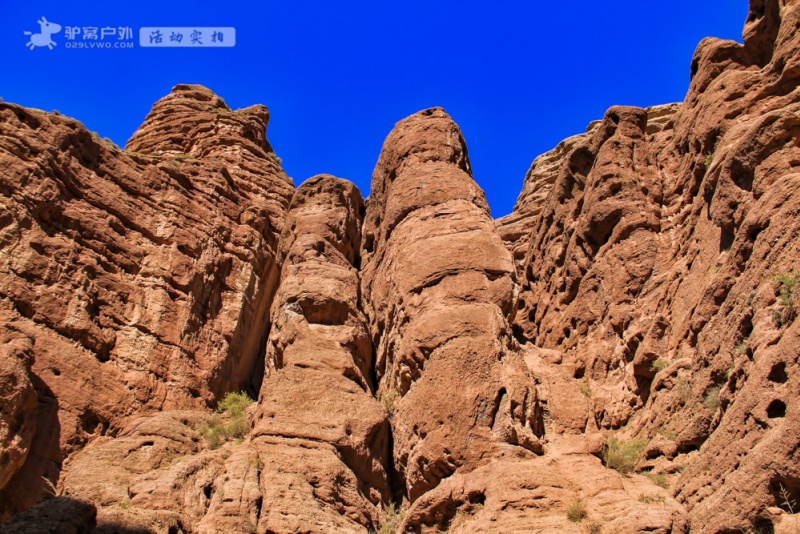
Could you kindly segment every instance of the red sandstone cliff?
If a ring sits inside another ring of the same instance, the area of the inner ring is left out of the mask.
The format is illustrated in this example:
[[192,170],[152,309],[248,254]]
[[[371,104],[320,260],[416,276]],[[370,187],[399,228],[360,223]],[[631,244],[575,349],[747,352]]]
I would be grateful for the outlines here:
[[[691,64],[691,85],[684,103],[648,108],[612,107],[602,119],[533,162],[513,213],[495,222],[472,175],[465,142],[453,119],[436,107],[401,120],[384,142],[367,202],[350,182],[329,176],[316,176],[295,189],[266,141],[267,110],[261,105],[233,112],[206,88],[180,85],[157,104],[123,151],[98,139],[74,120],[0,103],[0,446],[0,521],[0,532],[702,532],[797,532],[800,527],[800,326],[800,218],[800,1],[752,0],[742,44],[711,39],[701,42]],[[227,392],[248,391],[257,401],[225,402],[214,411]],[[629,458],[612,457],[627,446]]]

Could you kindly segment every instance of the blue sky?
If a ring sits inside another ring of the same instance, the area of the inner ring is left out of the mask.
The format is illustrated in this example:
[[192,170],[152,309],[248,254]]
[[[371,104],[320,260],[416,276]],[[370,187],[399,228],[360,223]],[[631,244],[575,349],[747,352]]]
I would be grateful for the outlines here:
[[[263,103],[271,109],[268,137],[296,184],[323,171],[354,181],[365,196],[383,140],[397,121],[412,113],[433,106],[444,106],[464,131],[476,180],[485,190],[495,218],[511,211],[531,161],[566,137],[582,132],[590,121],[601,117],[609,106],[617,104],[646,106],[682,100],[688,86],[690,59],[697,44],[705,35],[739,40],[747,9],[747,0],[623,0],[555,2],[497,0],[493,2],[428,0],[325,2],[306,0],[243,2],[210,2],[203,0],[117,2],[99,1],[68,2],[49,0],[30,2],[0,1],[0,49],[4,65],[0,77],[0,97],[8,101],[76,117],[90,129],[123,145],[142,121],[153,103],[178,83],[201,83],[211,88],[233,108]],[[68,49],[65,30],[53,35],[57,47],[28,49],[23,31],[38,32],[41,16],[66,27],[132,27],[136,46],[130,49]],[[235,47],[155,49],[138,47],[138,28],[148,26],[235,27],[237,43]]]

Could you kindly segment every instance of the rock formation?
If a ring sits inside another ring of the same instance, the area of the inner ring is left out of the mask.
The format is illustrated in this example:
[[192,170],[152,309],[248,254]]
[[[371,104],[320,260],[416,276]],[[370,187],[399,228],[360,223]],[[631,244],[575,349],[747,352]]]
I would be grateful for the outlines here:
[[618,106],[532,163],[513,213],[493,222],[483,193],[473,179],[464,139],[454,121],[439,107],[400,120],[384,142],[366,202],[352,183],[323,174],[294,187],[265,138],[269,112],[261,105],[234,112],[205,87],[180,85],[157,104],[123,150],[95,137],[74,119],[0,103],[0,402],[0,532],[603,532],[794,533],[800,529],[800,263],[800,0],[751,0],[742,44],[714,39],[701,41],[691,63],[691,86],[684,102],[644,109]]
[[[13,434],[8,464],[0,468],[0,518],[36,503],[50,490],[42,477],[56,483],[62,461],[98,436],[116,435],[127,417],[148,411],[181,408],[200,408],[216,401],[227,391],[256,388],[263,363],[263,345],[269,323],[268,310],[278,279],[275,251],[293,186],[276,162],[264,133],[269,112],[262,105],[234,112],[207,89],[178,85],[172,94],[158,102],[124,152],[98,139],[75,120],[0,102],[0,151],[3,155],[0,227],[0,308],[4,352],[2,376],[16,376],[20,385],[32,384],[39,397],[39,409],[32,409],[24,386],[8,401],[17,407],[10,427]],[[25,449],[37,450],[24,467]]]
[[[800,49],[800,37],[796,31],[800,9],[796,2],[752,2],[743,44],[711,39],[702,41],[693,59],[691,88],[683,104],[668,110],[673,118],[654,127],[645,110],[613,107],[591,133],[569,141],[550,168],[555,177],[545,200],[537,202],[521,268],[524,275],[514,323],[520,340],[565,353],[562,368],[590,389],[593,418],[598,427],[651,440],[640,468],[669,475],[678,500],[686,506],[693,523],[712,533],[775,523],[800,495],[796,450],[799,442],[790,369],[797,369],[798,346],[793,317],[798,298],[791,288],[797,281],[798,181],[798,70],[792,68]],[[519,216],[533,210],[524,203],[534,182],[524,187]],[[537,161],[530,176],[537,179]]]

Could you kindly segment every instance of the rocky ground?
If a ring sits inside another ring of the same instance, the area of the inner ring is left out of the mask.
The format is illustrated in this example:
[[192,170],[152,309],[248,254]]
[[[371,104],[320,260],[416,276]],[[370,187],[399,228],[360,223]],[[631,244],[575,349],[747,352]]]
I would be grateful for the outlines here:
[[710,38],[700,43],[691,64],[691,86],[684,102],[643,109],[619,106],[533,162],[513,213],[495,221],[472,175],[464,136],[442,108],[426,109],[399,122],[383,144],[368,200],[348,181],[322,174],[295,188],[265,138],[269,112],[262,105],[234,111],[205,87],[182,85],[158,102],[123,151],[72,119],[0,102],[0,522],[0,532],[260,532],[619,532],[800,533],[800,110],[800,0],[752,0],[742,44]]

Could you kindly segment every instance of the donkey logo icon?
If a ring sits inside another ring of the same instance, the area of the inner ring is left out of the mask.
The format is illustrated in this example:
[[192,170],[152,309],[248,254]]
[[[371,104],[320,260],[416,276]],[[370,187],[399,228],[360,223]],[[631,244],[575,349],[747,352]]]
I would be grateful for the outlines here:
[[33,33],[28,31],[24,31],[24,35],[30,36],[30,40],[25,44],[32,50],[37,47],[47,47],[51,50],[58,44],[51,39],[52,35],[62,30],[61,26],[55,23],[47,21],[44,16],[38,21],[37,21],[40,26],[40,33]]

